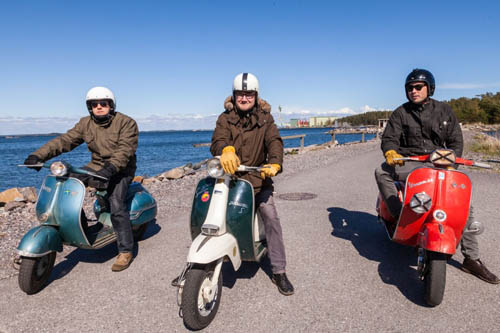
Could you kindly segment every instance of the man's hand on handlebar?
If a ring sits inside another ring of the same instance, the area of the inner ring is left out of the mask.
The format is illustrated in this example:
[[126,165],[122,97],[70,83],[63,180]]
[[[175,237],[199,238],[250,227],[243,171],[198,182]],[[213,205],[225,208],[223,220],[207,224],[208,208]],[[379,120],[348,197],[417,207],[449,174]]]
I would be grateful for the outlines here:
[[277,173],[281,170],[281,166],[278,164],[266,164],[262,167],[261,174],[262,179],[264,179],[267,177],[271,178],[272,177],[276,176]]
[[398,158],[402,158],[403,156],[399,154],[394,150],[390,150],[385,153],[386,161],[386,163],[391,166],[400,165],[398,166],[403,166],[405,162],[403,161],[405,160],[395,160]]
[[29,166],[31,165],[35,165],[45,162],[37,156],[32,154],[31,154],[25,159],[24,164],[28,166],[28,168],[31,168],[37,171],[37,172],[41,170],[41,167],[37,166]]

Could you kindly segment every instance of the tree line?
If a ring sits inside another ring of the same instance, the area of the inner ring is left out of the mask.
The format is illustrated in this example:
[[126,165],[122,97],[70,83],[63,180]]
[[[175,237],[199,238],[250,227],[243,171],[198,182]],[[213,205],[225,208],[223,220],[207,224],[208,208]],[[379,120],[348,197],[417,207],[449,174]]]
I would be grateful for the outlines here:
[[[459,122],[464,123],[471,123],[500,124],[500,91],[495,94],[488,92],[488,93],[477,95],[473,98],[462,97],[457,99],[452,99],[444,102],[449,104],[457,115]],[[337,120],[338,123],[348,123],[352,126],[369,125],[378,125],[378,120],[389,118],[392,111],[373,111],[356,115],[344,117]]]

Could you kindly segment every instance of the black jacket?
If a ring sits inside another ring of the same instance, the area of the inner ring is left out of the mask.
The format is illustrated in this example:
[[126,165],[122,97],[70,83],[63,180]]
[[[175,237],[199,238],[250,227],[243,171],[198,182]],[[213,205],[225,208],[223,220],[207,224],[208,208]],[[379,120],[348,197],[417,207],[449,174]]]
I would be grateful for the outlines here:
[[429,102],[423,105],[418,105],[408,102],[402,105],[395,110],[390,117],[383,134],[381,147],[384,154],[390,150],[394,150],[404,156],[411,156],[427,154],[438,148],[444,148],[453,149],[458,157],[461,157],[463,149],[463,136],[456,116],[451,107],[445,103],[430,99]]

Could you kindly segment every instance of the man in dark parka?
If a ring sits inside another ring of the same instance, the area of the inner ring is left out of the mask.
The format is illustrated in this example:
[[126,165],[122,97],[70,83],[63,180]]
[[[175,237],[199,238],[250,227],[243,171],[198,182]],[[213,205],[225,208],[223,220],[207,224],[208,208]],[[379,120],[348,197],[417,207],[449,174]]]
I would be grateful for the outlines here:
[[215,156],[221,156],[220,160],[225,172],[234,174],[240,164],[251,166],[265,166],[260,175],[251,172],[244,174],[240,177],[247,180],[253,185],[256,195],[256,206],[264,224],[269,256],[273,274],[272,280],[277,286],[281,294],[290,295],[294,294],[294,289],[285,272],[286,260],[281,226],[273,198],[273,183],[271,178],[282,171],[283,157],[283,143],[277,127],[271,114],[271,107],[267,102],[259,98],[258,79],[250,73],[241,73],[234,78],[233,85],[233,95],[227,98],[224,104],[225,110],[219,117],[214,131],[210,151]]

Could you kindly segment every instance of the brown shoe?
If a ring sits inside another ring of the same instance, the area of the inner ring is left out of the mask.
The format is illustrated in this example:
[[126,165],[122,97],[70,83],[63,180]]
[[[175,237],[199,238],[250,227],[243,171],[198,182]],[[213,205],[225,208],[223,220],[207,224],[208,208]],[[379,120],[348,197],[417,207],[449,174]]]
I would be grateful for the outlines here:
[[133,257],[132,253],[128,252],[122,252],[124,253],[119,253],[114,264],[112,266],[111,270],[115,272],[121,271],[129,267],[131,262],[132,262]]
[[489,271],[483,263],[479,260],[474,260],[467,258],[465,258],[462,265],[461,269],[466,272],[474,275],[484,281],[493,284],[500,284],[500,279],[496,275]]

